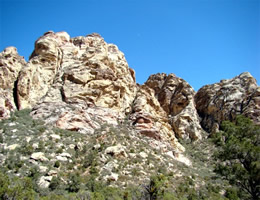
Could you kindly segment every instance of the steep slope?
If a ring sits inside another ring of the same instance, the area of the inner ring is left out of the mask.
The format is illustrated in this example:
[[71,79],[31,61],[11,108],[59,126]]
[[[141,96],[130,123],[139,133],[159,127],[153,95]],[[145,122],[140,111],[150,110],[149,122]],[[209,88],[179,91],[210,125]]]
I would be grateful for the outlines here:
[[[99,181],[110,186],[126,188],[130,185],[142,188],[138,191],[144,194],[143,188],[147,189],[152,174],[167,176],[165,186],[168,190],[175,191],[181,198],[192,199],[194,195],[201,199],[222,199],[221,189],[225,190],[228,185],[217,177],[213,170],[215,164],[211,157],[216,148],[206,139],[209,132],[217,132],[222,120],[233,120],[237,114],[242,114],[253,119],[255,123],[260,124],[260,87],[256,85],[256,80],[248,73],[243,73],[231,80],[223,80],[219,83],[204,86],[196,93],[186,81],[172,74],[159,73],[150,76],[143,86],[136,83],[134,70],[129,67],[123,53],[114,44],[107,44],[99,34],[94,33],[89,35],[72,38],[65,32],[56,33],[49,31],[35,42],[35,48],[27,64],[14,47],[7,47],[0,55],[0,170],[12,177],[28,177],[33,180],[37,192],[44,196],[51,191],[70,192],[75,190],[68,188],[57,188],[57,182],[63,187],[71,186],[71,174],[81,178],[78,185],[85,190],[94,192],[86,185]],[[212,184],[218,188],[213,190]],[[207,194],[208,190],[213,194]]]
[[[176,150],[166,142],[159,141],[149,137],[145,137],[137,132],[131,124],[125,123],[115,126],[104,123],[100,128],[96,128],[93,134],[84,134],[74,131],[70,131],[44,125],[44,121],[32,119],[29,109],[13,112],[10,119],[1,120],[0,125],[0,184],[5,183],[10,185],[9,189],[1,188],[5,195],[10,196],[20,195],[25,191],[30,190],[30,193],[25,193],[26,197],[35,195],[33,199],[80,199],[98,199],[91,196],[98,192],[106,196],[105,200],[110,195],[120,194],[120,198],[109,198],[113,199],[124,199],[122,193],[127,193],[130,199],[147,199],[151,191],[147,188],[151,182],[153,175],[162,180],[161,184],[155,185],[157,190],[165,191],[165,198],[155,198],[164,199],[170,195],[171,199],[184,199],[192,197],[198,199],[222,199],[220,192],[230,185],[218,177],[213,171],[214,162],[211,158],[215,147],[206,140],[201,140],[196,143],[184,143],[187,150],[184,156],[176,158]],[[4,182],[1,172],[6,175]],[[106,187],[111,193],[105,192]],[[24,185],[24,189],[18,189]],[[10,194],[11,190],[16,191]],[[12,180],[10,184],[8,178]],[[115,188],[119,189],[113,192]]]

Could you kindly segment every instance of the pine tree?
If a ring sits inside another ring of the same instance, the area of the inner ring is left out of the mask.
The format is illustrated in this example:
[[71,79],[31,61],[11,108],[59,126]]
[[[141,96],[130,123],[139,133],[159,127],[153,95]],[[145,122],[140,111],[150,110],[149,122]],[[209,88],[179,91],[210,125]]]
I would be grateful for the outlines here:
[[215,171],[220,174],[233,185],[236,185],[245,196],[244,198],[248,197],[249,199],[256,200],[260,200],[260,127],[256,125],[249,119],[239,115],[233,123],[228,121],[223,122],[221,127],[222,131],[216,134],[215,140],[217,144],[221,147],[219,152],[217,152],[215,156],[221,161],[216,167]]

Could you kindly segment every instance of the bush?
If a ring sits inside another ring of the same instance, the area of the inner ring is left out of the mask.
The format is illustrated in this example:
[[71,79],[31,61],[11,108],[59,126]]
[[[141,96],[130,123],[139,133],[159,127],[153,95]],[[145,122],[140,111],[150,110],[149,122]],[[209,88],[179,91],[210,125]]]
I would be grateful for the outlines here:
[[73,174],[69,174],[69,180],[67,190],[70,192],[78,192],[80,188],[81,181],[80,180],[80,175],[77,173],[71,173]]
[[59,168],[60,167],[60,163],[57,159],[57,161],[55,161],[54,166],[55,168]]
[[59,189],[61,185],[62,184],[60,179],[57,177],[53,177],[50,183],[49,187],[51,191],[53,191]]
[[32,200],[36,199],[37,196],[35,190],[34,192],[33,187],[32,180],[29,178],[24,178],[20,179],[15,177],[14,178],[10,180],[10,178],[0,172],[0,199],[6,200],[11,199],[23,199]]
[[3,143],[4,141],[3,135],[1,133],[0,135],[0,143]]

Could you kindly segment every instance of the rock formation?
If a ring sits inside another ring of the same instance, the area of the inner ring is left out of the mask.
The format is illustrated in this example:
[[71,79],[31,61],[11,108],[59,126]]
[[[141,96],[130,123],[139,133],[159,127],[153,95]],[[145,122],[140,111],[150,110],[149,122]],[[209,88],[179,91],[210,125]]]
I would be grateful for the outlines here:
[[222,80],[221,82],[210,85],[207,85],[201,88],[197,93],[195,97],[196,105],[199,114],[202,119],[201,124],[204,129],[209,132],[215,132],[219,130],[220,123],[224,120],[233,120],[237,114],[241,114],[246,116],[252,119],[255,123],[260,124],[260,88],[257,84],[255,78],[253,78],[251,74],[247,72],[228,80]]
[[168,77],[165,73],[159,74],[151,75],[148,79],[145,84],[146,85],[154,90],[155,95],[159,102],[161,107],[166,112],[166,116],[168,116],[168,121],[179,138],[190,138],[193,140],[201,139],[201,133],[202,129],[201,129],[198,115],[195,106],[194,100],[195,92],[191,86],[184,80],[175,76],[174,74],[169,74]]
[[70,38],[68,34],[64,32],[56,33],[48,32],[35,42],[35,49],[28,64],[22,70],[18,79],[18,99],[19,109],[33,107],[32,115],[36,118],[44,119],[46,123],[65,129],[77,131],[90,134],[94,133],[94,130],[104,123],[115,125],[124,119],[125,115],[131,112],[131,105],[136,94],[135,71],[129,68],[123,53],[118,50],[117,46],[111,44],[107,44],[101,36],[97,34],[93,34],[83,37]]
[[19,108],[33,107],[37,103],[42,102],[59,101],[61,100],[68,103],[85,102],[98,106],[108,108],[112,108],[121,112],[129,112],[130,105],[135,95],[135,78],[134,71],[129,68],[123,53],[119,51],[115,45],[107,44],[102,37],[97,34],[88,35],[87,37],[79,37],[70,39],[70,36],[64,32],[56,33],[48,32],[36,41],[34,51],[27,66],[23,68],[18,79],[18,100]]
[[155,92],[150,88],[145,85],[143,85],[138,88],[137,94],[132,106],[132,113],[129,118],[132,122],[137,131],[143,135],[153,138],[157,140],[165,140],[171,143],[171,145],[176,147],[176,151],[177,149],[184,150],[179,144],[176,139],[175,134],[170,125],[167,114],[162,108],[159,103],[155,96]]
[[0,119],[6,118],[9,117],[11,111],[17,110],[16,109],[17,103],[16,98],[17,94],[16,93],[17,82],[17,78],[21,69],[26,65],[24,58],[18,55],[16,48],[12,47],[7,47],[4,51],[0,53]]
[[238,114],[243,114],[253,119],[256,123],[260,123],[260,90],[254,78],[248,73],[244,73],[230,80],[225,80],[215,84],[205,86],[196,93],[186,81],[172,74],[159,74],[151,75],[144,85],[136,84],[134,70],[129,67],[123,53],[113,44],[107,44],[99,34],[94,34],[72,38],[65,32],[56,33],[49,31],[35,42],[35,48],[27,64],[14,47],[6,48],[0,55],[0,119],[9,117],[11,111],[17,109],[32,108],[31,116],[42,119],[47,123],[64,129],[77,131],[86,134],[92,134],[104,123],[115,126],[126,121],[139,133],[159,141],[167,142],[176,149],[175,154],[178,150],[183,151],[183,147],[178,143],[177,138],[196,140],[203,138],[201,125],[207,132],[217,131],[222,120],[232,119]]

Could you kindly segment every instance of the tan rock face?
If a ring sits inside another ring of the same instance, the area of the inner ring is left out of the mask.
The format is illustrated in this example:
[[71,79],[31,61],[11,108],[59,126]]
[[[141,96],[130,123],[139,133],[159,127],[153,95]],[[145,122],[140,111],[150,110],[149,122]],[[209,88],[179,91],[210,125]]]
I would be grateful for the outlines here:
[[19,76],[18,81],[18,103],[19,109],[30,108],[34,106],[48,91],[53,82],[54,79],[58,71],[61,67],[62,57],[62,51],[61,46],[65,43],[59,35],[52,32],[47,32],[44,36],[40,37],[35,43],[35,49],[31,56],[29,62],[22,70]]
[[106,123],[116,126],[131,110],[131,106],[136,94],[136,90],[135,75],[133,70],[129,68],[123,53],[118,50],[117,46],[111,44],[107,44],[101,36],[97,34],[93,34],[83,37],[70,38],[68,34],[64,32],[54,33],[49,31],[36,41],[35,45],[35,49],[28,64],[24,67],[20,74],[18,81],[18,101],[20,109],[29,107],[33,108],[32,117],[42,119],[48,124],[54,125],[63,129],[78,131],[84,134],[93,134],[95,129]]
[[171,146],[175,147],[176,151],[184,151],[183,147],[179,144],[176,138],[173,130],[168,121],[167,113],[163,110],[155,96],[154,90],[145,85],[143,85],[138,87],[137,95],[132,105],[132,112],[129,118],[137,131],[141,134],[145,136],[153,138],[157,140],[165,141],[170,142]]
[[59,128],[73,131],[77,131],[86,134],[93,134],[96,128],[100,128],[100,125],[105,124],[110,124],[116,126],[123,116],[118,114],[119,113],[108,108],[94,107],[90,107],[86,104],[79,103],[75,104],[68,104],[64,102],[48,102],[50,103],[44,102],[46,103],[41,103],[35,106],[31,114],[34,118],[43,119],[48,124],[53,125]]
[[198,112],[202,119],[201,123],[204,129],[210,132],[214,132],[218,131],[221,121],[226,120],[233,120],[237,114],[242,114],[251,118],[255,123],[260,124],[260,87],[256,85],[256,81],[249,72],[245,72],[231,79],[227,80],[223,80],[219,83],[203,86],[197,93],[195,97],[196,105]]
[[49,31],[35,42],[35,48],[27,64],[18,54],[14,47],[10,47],[4,50],[0,55],[0,119],[8,117],[11,111],[16,109],[33,108],[31,113],[33,117],[42,119],[47,123],[63,129],[79,131],[84,134],[92,134],[102,124],[106,123],[116,126],[128,118],[137,132],[156,140],[151,141],[166,143],[175,147],[176,152],[183,151],[183,147],[178,143],[176,136],[180,138],[200,139],[202,131],[199,114],[202,120],[201,124],[206,131],[217,131],[222,120],[232,119],[238,114],[243,114],[253,119],[256,123],[260,124],[260,89],[256,84],[256,80],[248,73],[244,73],[230,80],[224,80],[216,84],[204,86],[196,95],[193,89],[187,82],[173,74],[159,74],[151,75],[145,84],[141,86],[135,83],[135,72],[128,65],[123,53],[114,44],[107,44],[99,34],[94,34],[72,38],[65,32],[56,33]]
[[35,49],[27,66],[22,71],[19,77],[18,84],[18,96],[19,108],[33,107],[37,102],[64,101],[68,103],[74,103],[83,102],[101,107],[111,108],[120,112],[130,112],[130,105],[134,98],[136,92],[134,72],[128,66],[123,53],[118,50],[117,46],[111,44],[107,44],[100,35],[94,34],[83,37],[71,38],[67,33],[63,32],[58,33],[48,32],[35,42]]
[[64,68],[64,73],[62,77],[63,83],[62,89],[65,101],[71,103],[76,102],[80,99],[86,102],[90,102],[97,106],[109,108],[122,112],[130,112],[130,106],[134,98],[136,92],[135,81],[133,70],[130,70],[122,52],[118,50],[117,46],[105,43],[102,37],[98,35],[94,34],[84,37],[72,39],[73,44],[79,45],[78,47],[78,54],[77,56],[80,63],[72,63],[68,66]]
[[131,120],[136,129],[137,130],[142,134],[152,138],[160,140],[163,139],[172,140],[174,144],[176,139],[174,133],[168,123],[167,115],[166,113],[161,107],[158,101],[155,97],[154,91],[150,88],[144,85],[140,86],[139,86],[137,94],[132,106],[133,111],[130,117]]
[[16,90],[15,92],[16,85],[16,81],[19,73],[21,69],[26,63],[23,57],[19,56],[15,47],[9,47],[4,50],[4,51],[0,53],[0,106],[0,119],[7,118],[9,117],[11,111],[14,111],[16,108],[16,102],[14,100],[16,96]]
[[194,140],[200,139],[202,130],[200,126],[199,119],[195,106],[194,101],[195,92],[191,86],[187,82],[182,79],[177,77],[173,74],[167,75],[163,73],[161,74],[151,75],[145,84],[146,85],[154,90],[156,96],[161,106],[166,113],[169,123],[172,127],[176,134],[181,138],[190,138]]

